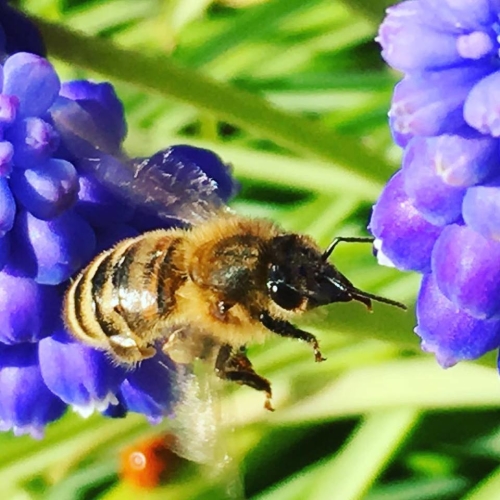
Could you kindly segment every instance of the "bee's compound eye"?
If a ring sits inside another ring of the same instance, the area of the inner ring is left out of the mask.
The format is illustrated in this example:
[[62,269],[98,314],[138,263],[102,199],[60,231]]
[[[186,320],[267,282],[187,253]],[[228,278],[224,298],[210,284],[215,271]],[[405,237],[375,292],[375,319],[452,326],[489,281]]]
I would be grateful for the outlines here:
[[298,308],[302,303],[304,298],[302,294],[297,291],[289,282],[287,277],[290,273],[281,266],[275,264],[270,267],[268,277],[267,286],[268,292],[271,298],[277,305],[286,310],[292,310]]
[[278,305],[284,309],[288,310],[292,310],[297,308],[301,305],[303,301],[303,297],[300,293],[290,286],[284,283],[268,282],[268,287],[269,293],[273,301]]

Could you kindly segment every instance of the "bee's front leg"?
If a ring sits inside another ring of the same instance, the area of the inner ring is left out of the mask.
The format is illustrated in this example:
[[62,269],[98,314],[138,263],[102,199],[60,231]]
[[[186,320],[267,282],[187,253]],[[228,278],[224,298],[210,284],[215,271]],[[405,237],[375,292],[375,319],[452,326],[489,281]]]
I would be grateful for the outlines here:
[[266,393],[266,400],[264,406],[268,411],[274,411],[271,401],[272,397],[271,385],[269,381],[259,375],[253,370],[252,365],[245,353],[243,349],[234,350],[230,344],[223,344],[220,349],[216,360],[215,369],[216,373],[220,378],[236,382],[242,385],[246,385],[255,389]]
[[295,338],[306,342],[312,346],[314,353],[316,363],[327,360],[322,355],[319,348],[319,344],[315,336],[310,333],[297,328],[292,324],[287,321],[272,317],[268,311],[263,311],[259,314],[258,318],[262,325],[271,331],[281,336],[286,337]]

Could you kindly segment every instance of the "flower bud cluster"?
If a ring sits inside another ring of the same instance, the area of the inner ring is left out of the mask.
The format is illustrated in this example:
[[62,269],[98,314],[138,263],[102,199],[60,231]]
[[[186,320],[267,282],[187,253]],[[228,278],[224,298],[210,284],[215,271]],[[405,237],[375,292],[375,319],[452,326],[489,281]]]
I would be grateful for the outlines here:
[[[142,213],[117,196],[81,167],[104,144],[108,154],[122,155],[121,145],[126,133],[123,107],[110,84],[75,81],[62,84],[51,64],[41,56],[26,52],[18,52],[4,59],[0,67],[0,383],[0,429],[40,437],[46,424],[59,418],[69,406],[86,416],[96,410],[114,417],[122,416],[131,411],[143,413],[152,421],[157,421],[170,412],[173,401],[172,379],[173,371],[170,361],[162,354],[143,362],[133,370],[118,366],[105,354],[75,341],[66,330],[61,318],[63,296],[69,280],[97,254],[125,237],[136,236],[143,228],[165,226],[151,214]],[[170,148],[171,168],[200,169],[219,182],[221,200],[231,195],[234,186],[226,167],[214,153],[181,144]]]
[[500,346],[500,95],[500,4],[494,0],[406,0],[388,9],[377,39],[382,47],[382,55],[388,64],[405,75],[394,90],[389,120],[394,140],[404,150],[402,167],[389,182],[375,206],[370,224],[380,263],[422,273],[423,277],[417,304],[417,334],[422,338],[422,348],[435,354],[441,365],[448,367],[463,359],[474,359]]

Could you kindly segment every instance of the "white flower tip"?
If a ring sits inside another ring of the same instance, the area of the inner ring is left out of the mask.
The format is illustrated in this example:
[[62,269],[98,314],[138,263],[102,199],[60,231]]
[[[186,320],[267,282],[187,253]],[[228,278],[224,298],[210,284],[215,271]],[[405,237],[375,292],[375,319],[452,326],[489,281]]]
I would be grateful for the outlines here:
[[109,392],[104,398],[100,399],[93,399],[89,401],[86,405],[72,405],[73,411],[79,414],[83,418],[87,418],[91,416],[95,411],[100,412],[104,411],[111,405],[117,405],[119,402],[115,394]]
[[394,263],[385,255],[382,249],[382,240],[378,238],[374,240],[373,246],[376,252],[376,257],[379,264],[383,266],[395,268],[396,267]]
[[163,420],[163,416],[148,416],[147,418],[148,422],[152,425],[159,425]]
[[0,431],[4,432],[8,431],[12,431],[15,436],[28,435],[35,439],[39,440],[44,437],[44,427],[39,425],[31,424],[22,426],[14,425],[10,422],[0,420]]
[[[438,345],[423,340],[421,343],[421,347],[422,351],[429,353],[434,354],[438,363],[442,368],[446,369],[451,367],[457,364],[458,360],[454,356],[449,353],[444,352],[440,349]],[[420,334],[418,325],[414,330],[417,335],[421,336],[421,332]]]

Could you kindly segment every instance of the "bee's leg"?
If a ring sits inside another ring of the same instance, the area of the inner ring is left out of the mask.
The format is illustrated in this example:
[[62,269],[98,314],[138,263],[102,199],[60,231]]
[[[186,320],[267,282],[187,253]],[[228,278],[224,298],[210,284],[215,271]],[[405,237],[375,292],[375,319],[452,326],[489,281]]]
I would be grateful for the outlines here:
[[246,385],[260,391],[266,392],[266,400],[264,406],[267,410],[274,411],[271,401],[272,397],[271,385],[269,381],[259,375],[253,370],[252,365],[245,353],[243,348],[236,351],[228,344],[223,344],[220,349],[216,360],[215,369],[216,373],[220,378],[236,382],[242,385]]
[[314,353],[316,362],[326,361],[322,355],[319,348],[319,344],[315,336],[310,333],[297,328],[292,324],[287,321],[272,317],[268,311],[262,311],[258,317],[259,321],[268,329],[281,336],[295,338],[306,342],[312,346]]
[[134,339],[129,336],[121,335],[114,335],[109,337],[110,346],[112,347],[113,353],[121,363],[130,364],[134,364],[154,356],[156,353],[156,349],[151,346],[139,346]]

